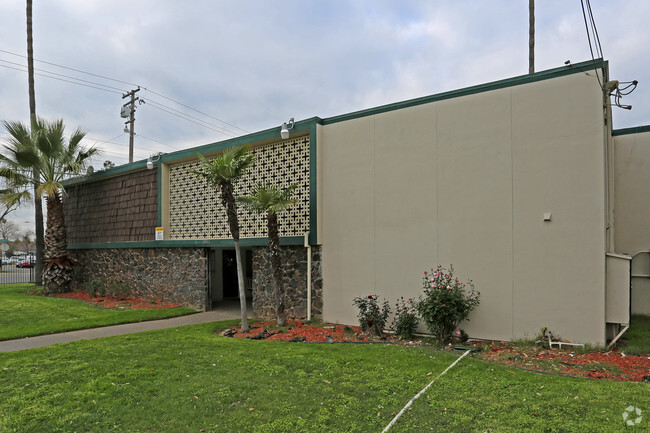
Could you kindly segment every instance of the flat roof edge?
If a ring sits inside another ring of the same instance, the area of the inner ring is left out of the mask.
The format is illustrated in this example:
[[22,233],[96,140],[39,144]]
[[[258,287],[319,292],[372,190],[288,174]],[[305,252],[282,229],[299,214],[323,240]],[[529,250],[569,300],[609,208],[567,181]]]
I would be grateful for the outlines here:
[[624,128],[613,130],[612,131],[612,136],[618,136],[634,134],[650,132],[650,125],[644,125],[642,126]]
[[322,124],[326,125],[362,117],[368,116],[443,100],[485,92],[559,77],[588,71],[596,69],[608,69],[608,62],[600,58],[579,63],[529,74],[514,77],[487,83],[408,100],[389,104],[322,119]]

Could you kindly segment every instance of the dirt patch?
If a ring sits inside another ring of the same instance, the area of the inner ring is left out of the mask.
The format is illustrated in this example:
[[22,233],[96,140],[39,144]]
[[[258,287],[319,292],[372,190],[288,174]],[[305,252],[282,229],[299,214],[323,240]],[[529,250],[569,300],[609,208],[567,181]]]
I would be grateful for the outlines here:
[[132,297],[98,296],[93,296],[83,289],[76,291],[58,294],[47,295],[47,296],[80,300],[97,306],[102,308],[111,309],[139,310],[156,309],[162,309],[179,307],[182,305],[163,302],[148,300]]
[[[471,341],[468,345],[480,347],[481,351],[473,356],[484,360],[531,370],[594,379],[637,382],[650,382],[650,355],[627,355],[623,352],[615,350],[609,351],[580,351],[539,346],[527,346],[501,342],[487,341]],[[328,324],[310,324],[298,321],[289,321],[286,327],[278,328],[273,321],[251,323],[249,333],[242,333],[240,328],[232,328],[221,333],[229,337],[289,342],[348,343],[357,342],[376,343],[388,343],[419,346],[431,346],[429,339],[417,339],[410,341],[403,341],[392,335],[387,334],[381,338],[364,333],[356,326]]]

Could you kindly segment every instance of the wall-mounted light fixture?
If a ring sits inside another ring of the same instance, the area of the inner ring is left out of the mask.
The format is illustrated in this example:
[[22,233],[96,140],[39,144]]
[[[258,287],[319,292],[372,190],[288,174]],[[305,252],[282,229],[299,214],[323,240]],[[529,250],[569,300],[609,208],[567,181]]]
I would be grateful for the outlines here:
[[154,168],[154,163],[158,162],[160,159],[163,153],[161,152],[158,153],[153,155],[149,157],[148,156],[146,167],[150,170]]
[[291,118],[288,123],[286,122],[283,123],[281,128],[280,135],[281,133],[281,138],[285,140],[289,138],[289,132],[294,126],[295,125],[294,118]]

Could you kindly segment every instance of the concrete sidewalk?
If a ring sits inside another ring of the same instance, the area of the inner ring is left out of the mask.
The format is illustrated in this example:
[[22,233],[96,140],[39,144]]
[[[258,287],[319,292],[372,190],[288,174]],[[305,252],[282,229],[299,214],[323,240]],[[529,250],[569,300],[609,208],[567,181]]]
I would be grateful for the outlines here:
[[224,320],[237,319],[240,317],[239,311],[234,309],[221,309],[213,311],[198,313],[174,318],[118,325],[53,334],[25,338],[13,340],[0,341],[0,352],[10,352],[47,346],[59,343],[64,343],[76,341],[128,334],[153,330],[171,328],[181,326],[199,324]]

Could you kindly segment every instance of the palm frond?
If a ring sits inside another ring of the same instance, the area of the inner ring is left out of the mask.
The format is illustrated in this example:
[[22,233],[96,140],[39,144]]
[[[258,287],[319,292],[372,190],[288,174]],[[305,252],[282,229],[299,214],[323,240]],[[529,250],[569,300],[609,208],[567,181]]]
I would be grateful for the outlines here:
[[39,117],[35,121],[31,130],[20,122],[3,122],[4,127],[9,132],[10,137],[0,154],[0,177],[5,177],[15,190],[22,180],[23,188],[31,189],[33,184],[37,184],[37,194],[53,194],[58,191],[64,192],[61,182],[69,176],[78,174],[84,171],[91,157],[98,153],[95,147],[86,148],[80,143],[87,133],[78,127],[67,141],[65,137],[65,127],[62,119],[49,121]]
[[218,187],[221,182],[228,182],[235,183],[243,176],[254,163],[255,159],[254,155],[249,152],[248,148],[246,145],[229,149],[211,159],[207,159],[205,156],[195,151],[201,166],[201,170],[190,170],[190,172],[206,180],[211,187]]
[[298,185],[293,184],[286,188],[282,189],[274,184],[264,183],[258,183],[253,188],[250,196],[241,196],[236,199],[248,209],[256,213],[272,213],[276,214],[285,210],[297,201],[291,197]]

